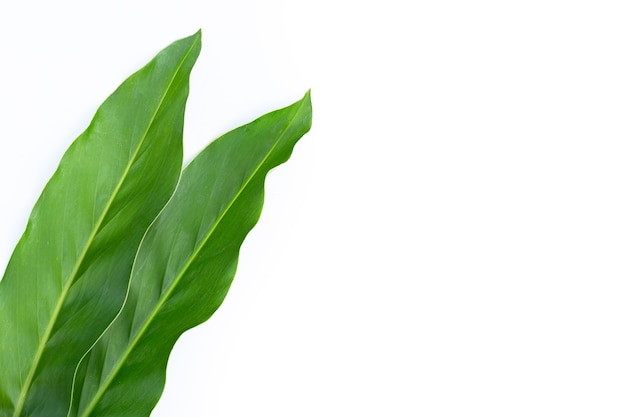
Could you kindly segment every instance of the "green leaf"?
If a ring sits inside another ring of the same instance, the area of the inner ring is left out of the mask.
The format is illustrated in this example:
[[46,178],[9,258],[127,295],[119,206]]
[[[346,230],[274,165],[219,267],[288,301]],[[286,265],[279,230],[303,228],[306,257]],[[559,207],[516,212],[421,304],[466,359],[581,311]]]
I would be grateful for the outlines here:
[[290,106],[266,115],[217,139],[196,157],[184,171],[179,185],[171,200],[148,231],[140,247],[133,269],[128,297],[120,314],[78,368],[70,416],[127,417],[148,416],[160,397],[163,388],[167,361],[174,343],[184,331],[208,319],[223,301],[234,276],[240,247],[246,235],[257,222],[262,208],[264,183],[267,172],[288,159],[296,142],[311,127],[311,103],[308,92],[303,99]]
[[68,412],[73,377],[78,362],[101,335],[119,311],[126,296],[131,267],[139,244],[148,227],[171,196],[179,177],[182,163],[182,138],[184,110],[188,92],[189,75],[200,50],[200,32],[174,43],[157,55],[150,63],[126,80],[99,108],[88,128],[70,147],[34,207],[24,234],[16,247],[0,285],[0,417],[34,416],[47,417],[65,416]]

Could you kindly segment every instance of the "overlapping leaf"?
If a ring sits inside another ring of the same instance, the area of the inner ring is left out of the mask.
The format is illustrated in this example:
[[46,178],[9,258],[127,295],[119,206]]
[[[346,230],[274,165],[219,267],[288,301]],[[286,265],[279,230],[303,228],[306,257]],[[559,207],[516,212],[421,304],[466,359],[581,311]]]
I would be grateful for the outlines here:
[[207,320],[221,304],[233,278],[242,241],[258,219],[262,208],[264,180],[269,170],[288,159],[296,142],[311,126],[311,106],[309,94],[293,105],[266,115],[219,138],[198,155],[184,171],[173,196],[181,168],[183,120],[190,72],[200,51],[200,33],[172,44],[126,81],[103,103],[87,130],[73,143],[33,209],[25,232],[15,250],[0,285],[0,417],[149,416],[163,389],[166,363],[175,341],[185,330]]
[[311,126],[311,104],[308,92],[302,100],[288,107],[264,116],[219,138],[198,155],[184,171],[179,185],[171,200],[148,231],[140,247],[133,270],[128,298],[119,316],[85,359],[78,370],[70,415],[76,417],[131,417],[148,416],[162,393],[167,359],[175,342],[182,332],[208,319],[223,301],[234,275],[241,243],[258,219],[262,208],[264,183],[267,172],[288,159],[295,144]]
[[189,74],[200,50],[200,33],[170,45],[145,67],[126,80],[100,107],[89,127],[71,146],[33,209],[25,232],[15,249],[0,285],[0,417],[64,417],[68,411],[73,375],[78,362],[118,313],[127,291],[130,272],[136,251],[144,233],[171,195],[179,177],[182,160],[182,136],[184,109],[187,97]]

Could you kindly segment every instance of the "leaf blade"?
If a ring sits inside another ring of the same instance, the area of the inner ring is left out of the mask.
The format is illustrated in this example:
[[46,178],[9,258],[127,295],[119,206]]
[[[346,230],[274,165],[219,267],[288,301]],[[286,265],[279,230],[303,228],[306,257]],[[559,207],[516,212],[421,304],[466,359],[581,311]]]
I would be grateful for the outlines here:
[[[119,316],[79,367],[71,416],[147,416],[158,400],[163,388],[166,362],[173,344],[184,331],[208,319],[222,302],[234,276],[240,244],[259,218],[262,205],[264,180],[268,171],[288,159],[295,144],[309,129],[311,124],[310,96],[308,92],[303,99],[293,105],[264,116],[221,137],[200,153],[184,171],[175,194],[148,232],[141,245],[134,268],[128,298]],[[211,293],[204,299],[203,295],[207,290]]]
[[[15,250],[0,285],[0,393],[0,416],[61,416],[67,413],[74,370],[78,362],[118,312],[126,293],[130,269],[136,250],[145,231],[172,194],[178,179],[182,157],[182,126],[187,95],[189,74],[200,50],[200,32],[167,47],[144,67],[126,80],[99,108],[90,125],[69,148],[34,208],[26,230]],[[30,294],[35,294],[35,307],[30,301]]]

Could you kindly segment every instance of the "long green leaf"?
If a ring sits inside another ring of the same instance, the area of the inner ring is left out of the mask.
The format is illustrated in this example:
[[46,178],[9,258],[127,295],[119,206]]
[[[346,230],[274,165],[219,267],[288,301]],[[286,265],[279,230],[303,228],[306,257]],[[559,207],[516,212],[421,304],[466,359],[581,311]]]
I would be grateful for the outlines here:
[[182,138],[184,110],[188,92],[189,75],[200,50],[200,32],[168,46],[144,67],[125,81],[99,108],[88,128],[71,146],[34,207],[24,234],[16,247],[0,285],[0,417],[64,417],[68,412],[74,373],[79,361],[119,312],[127,292],[131,268],[139,244],[148,227],[171,196],[179,177],[182,163]]
[[126,417],[148,416],[158,400],[163,389],[167,359],[175,342],[184,331],[208,319],[223,301],[234,275],[241,243],[258,219],[262,208],[264,183],[267,172],[288,159],[296,142],[309,130],[311,123],[311,104],[308,92],[303,99],[288,107],[266,115],[217,139],[196,157],[184,171],[179,185],[171,200],[148,231],[140,247],[133,270],[128,297],[120,314],[81,364],[76,377],[71,416]]

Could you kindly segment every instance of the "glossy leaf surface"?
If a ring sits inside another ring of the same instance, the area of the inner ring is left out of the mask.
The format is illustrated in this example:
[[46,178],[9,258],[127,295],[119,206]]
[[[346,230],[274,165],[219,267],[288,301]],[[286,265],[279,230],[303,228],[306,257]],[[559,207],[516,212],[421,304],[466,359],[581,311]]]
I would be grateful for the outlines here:
[[148,227],[171,196],[179,177],[182,161],[182,137],[184,110],[188,92],[189,75],[200,50],[200,33],[171,44],[143,68],[126,80],[100,107],[86,131],[71,145],[34,207],[24,234],[16,247],[0,285],[0,417],[64,417],[68,411],[73,377],[77,364],[118,313],[126,295],[131,268],[139,244]]
[[309,130],[311,123],[311,104],[308,92],[303,99],[290,106],[266,115],[217,139],[198,155],[183,172],[180,184],[171,200],[148,231],[141,245],[133,268],[129,294],[120,315],[80,365],[75,383],[71,416],[128,417],[148,416],[160,397],[164,383],[167,360],[174,343],[184,331],[208,319],[223,301],[235,273],[240,245],[259,218],[263,202],[264,181],[268,171],[288,159],[296,142]]

